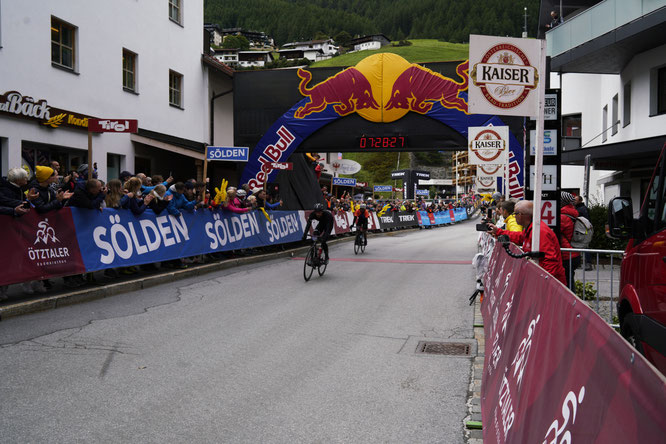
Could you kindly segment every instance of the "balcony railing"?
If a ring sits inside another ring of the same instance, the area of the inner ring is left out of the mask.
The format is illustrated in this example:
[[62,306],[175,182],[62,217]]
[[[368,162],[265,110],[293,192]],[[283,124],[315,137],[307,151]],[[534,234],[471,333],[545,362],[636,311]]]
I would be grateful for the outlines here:
[[546,33],[547,47],[547,56],[554,57],[572,49],[582,44],[616,29],[656,10],[666,6],[666,0],[605,0],[573,17]]

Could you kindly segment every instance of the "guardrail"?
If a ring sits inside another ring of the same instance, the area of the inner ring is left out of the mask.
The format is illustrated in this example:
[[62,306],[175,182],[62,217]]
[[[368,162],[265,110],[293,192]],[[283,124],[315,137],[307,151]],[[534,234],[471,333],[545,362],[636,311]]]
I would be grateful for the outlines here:
[[[572,271],[574,279],[582,284],[576,293],[584,300],[594,302],[591,308],[611,325],[617,328],[616,311],[616,306],[619,296],[620,267],[624,252],[619,250],[586,249],[574,248],[562,248],[561,252],[576,252],[581,253],[581,267]],[[608,301],[608,305],[601,303]],[[569,259],[570,265],[573,259]],[[587,284],[592,282],[592,286]]]

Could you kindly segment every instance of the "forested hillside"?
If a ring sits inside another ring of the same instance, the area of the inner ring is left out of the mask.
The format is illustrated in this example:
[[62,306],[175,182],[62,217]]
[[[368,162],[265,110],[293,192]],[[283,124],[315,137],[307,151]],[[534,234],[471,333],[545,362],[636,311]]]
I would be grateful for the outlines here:
[[423,38],[438,39],[451,42],[468,42],[469,34],[482,34],[520,37],[524,23],[524,7],[528,7],[528,31],[530,37],[535,37],[539,0],[308,0],[204,0],[205,22],[216,23],[223,27],[240,27],[250,30],[263,31],[274,38],[278,46],[290,41],[307,40],[320,33],[333,37],[344,30],[352,36],[381,33],[393,40]]

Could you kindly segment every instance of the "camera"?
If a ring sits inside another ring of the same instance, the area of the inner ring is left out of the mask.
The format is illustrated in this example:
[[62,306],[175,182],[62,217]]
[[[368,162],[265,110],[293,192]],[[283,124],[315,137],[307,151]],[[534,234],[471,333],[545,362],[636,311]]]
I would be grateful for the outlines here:
[[489,226],[488,223],[484,222],[485,223],[477,224],[476,225],[476,231],[485,232],[491,231]]
[[26,209],[30,209],[31,207],[31,206],[30,202],[26,201],[24,202],[23,202],[21,206],[22,206],[22,208]]

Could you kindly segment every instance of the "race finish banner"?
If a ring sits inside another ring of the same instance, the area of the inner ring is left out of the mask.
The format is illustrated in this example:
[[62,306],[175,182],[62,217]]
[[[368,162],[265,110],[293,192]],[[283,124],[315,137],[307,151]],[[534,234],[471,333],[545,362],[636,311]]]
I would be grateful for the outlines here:
[[[537,116],[536,134],[544,134],[545,80],[547,75],[546,66],[546,40],[475,35],[470,35],[469,60],[470,72],[468,107],[469,113],[482,113],[500,115],[527,116]],[[538,136],[536,145],[535,170],[537,177],[541,177],[543,162],[543,139]],[[541,186],[538,180],[534,193],[533,204],[535,208],[541,208]],[[540,230],[532,230],[532,245],[540,246]],[[535,226],[540,226],[540,211],[535,211],[533,221]],[[511,186],[504,186],[508,191]]]
[[[498,242],[491,256],[485,278],[485,295],[481,306],[486,340],[483,380],[481,391],[483,433],[484,441],[496,443],[595,443],[614,444],[663,442],[666,432],[666,416],[662,413],[666,401],[666,381],[650,364],[587,305],[535,263],[509,257]],[[521,251],[511,244],[516,253]]]

